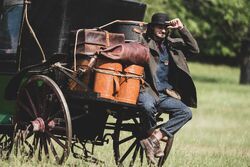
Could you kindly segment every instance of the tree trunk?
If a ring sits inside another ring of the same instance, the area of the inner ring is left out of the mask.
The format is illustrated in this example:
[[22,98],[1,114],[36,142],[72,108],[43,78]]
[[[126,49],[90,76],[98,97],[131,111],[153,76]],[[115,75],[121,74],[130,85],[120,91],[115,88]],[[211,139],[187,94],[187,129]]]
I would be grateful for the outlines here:
[[240,76],[240,84],[250,84],[250,38],[249,38],[242,40],[241,53],[241,58],[240,63],[241,67]]

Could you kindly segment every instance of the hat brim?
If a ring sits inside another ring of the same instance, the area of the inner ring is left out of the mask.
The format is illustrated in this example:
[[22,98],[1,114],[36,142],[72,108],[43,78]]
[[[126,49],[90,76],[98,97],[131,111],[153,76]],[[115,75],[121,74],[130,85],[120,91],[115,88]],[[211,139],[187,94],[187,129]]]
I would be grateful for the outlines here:
[[167,23],[157,22],[152,22],[147,24],[151,25],[167,25]]

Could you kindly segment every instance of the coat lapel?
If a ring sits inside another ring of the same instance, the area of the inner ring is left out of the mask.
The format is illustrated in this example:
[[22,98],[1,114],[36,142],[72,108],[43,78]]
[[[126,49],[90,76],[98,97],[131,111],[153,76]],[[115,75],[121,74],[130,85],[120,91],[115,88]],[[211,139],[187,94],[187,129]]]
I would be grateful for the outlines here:
[[156,58],[154,57],[159,57],[159,50],[156,44],[153,40],[151,40],[148,42],[148,46],[149,48],[151,53],[150,56],[149,67],[151,75],[153,80],[153,84],[154,88],[152,89],[156,90],[156,84],[155,84],[156,82],[154,77],[152,76],[156,75],[157,65]]
[[151,70],[151,74],[155,74],[156,73],[157,63],[155,60],[155,57],[158,56],[159,56],[159,51],[158,47],[157,47],[155,42],[152,40],[150,40],[148,44],[148,45],[150,49],[151,54],[150,55],[150,60],[149,65]]

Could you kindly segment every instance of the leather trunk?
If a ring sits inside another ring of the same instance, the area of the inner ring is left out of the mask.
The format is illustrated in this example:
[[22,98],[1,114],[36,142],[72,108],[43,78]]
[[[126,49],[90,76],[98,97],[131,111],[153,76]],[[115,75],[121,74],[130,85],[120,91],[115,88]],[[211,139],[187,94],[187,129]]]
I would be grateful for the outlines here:
[[80,30],[73,32],[74,39],[70,41],[72,41],[71,45],[74,49],[76,42],[76,54],[92,55],[94,54],[102,48],[107,48],[111,46],[123,43],[125,43],[125,38],[124,34],[114,33],[110,33],[107,31],[100,31],[92,29],[82,29],[84,30]]

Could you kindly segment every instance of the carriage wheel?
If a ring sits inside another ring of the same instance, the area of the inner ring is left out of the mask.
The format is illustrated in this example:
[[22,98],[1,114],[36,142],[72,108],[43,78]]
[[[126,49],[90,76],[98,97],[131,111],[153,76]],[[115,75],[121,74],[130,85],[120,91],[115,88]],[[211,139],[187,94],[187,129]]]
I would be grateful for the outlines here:
[[8,156],[10,152],[12,145],[12,139],[10,135],[6,134],[0,134],[0,157],[4,159],[8,158]]
[[46,159],[55,159],[57,163],[61,164],[67,159],[70,152],[71,143],[72,139],[72,129],[71,120],[68,107],[66,101],[62,92],[58,86],[53,80],[46,76],[40,75],[35,75],[28,79],[23,85],[19,91],[17,99],[17,111],[15,120],[16,126],[14,130],[14,154],[18,155],[19,154],[26,157],[31,158],[29,157],[37,156],[39,160]]
[[[133,119],[133,123],[123,123],[122,119],[118,118],[115,125],[115,128],[113,136],[113,147],[116,164],[119,166],[134,166],[134,164],[140,164],[141,166],[145,166],[147,162],[146,155],[145,157],[145,152],[140,144],[140,139],[141,141],[142,137],[140,134],[140,124],[138,120],[137,119]],[[173,137],[166,142],[161,143],[165,145],[164,150],[164,156],[160,158],[157,159],[158,163],[157,166],[160,167],[164,164],[170,152],[172,145],[173,141]]]

